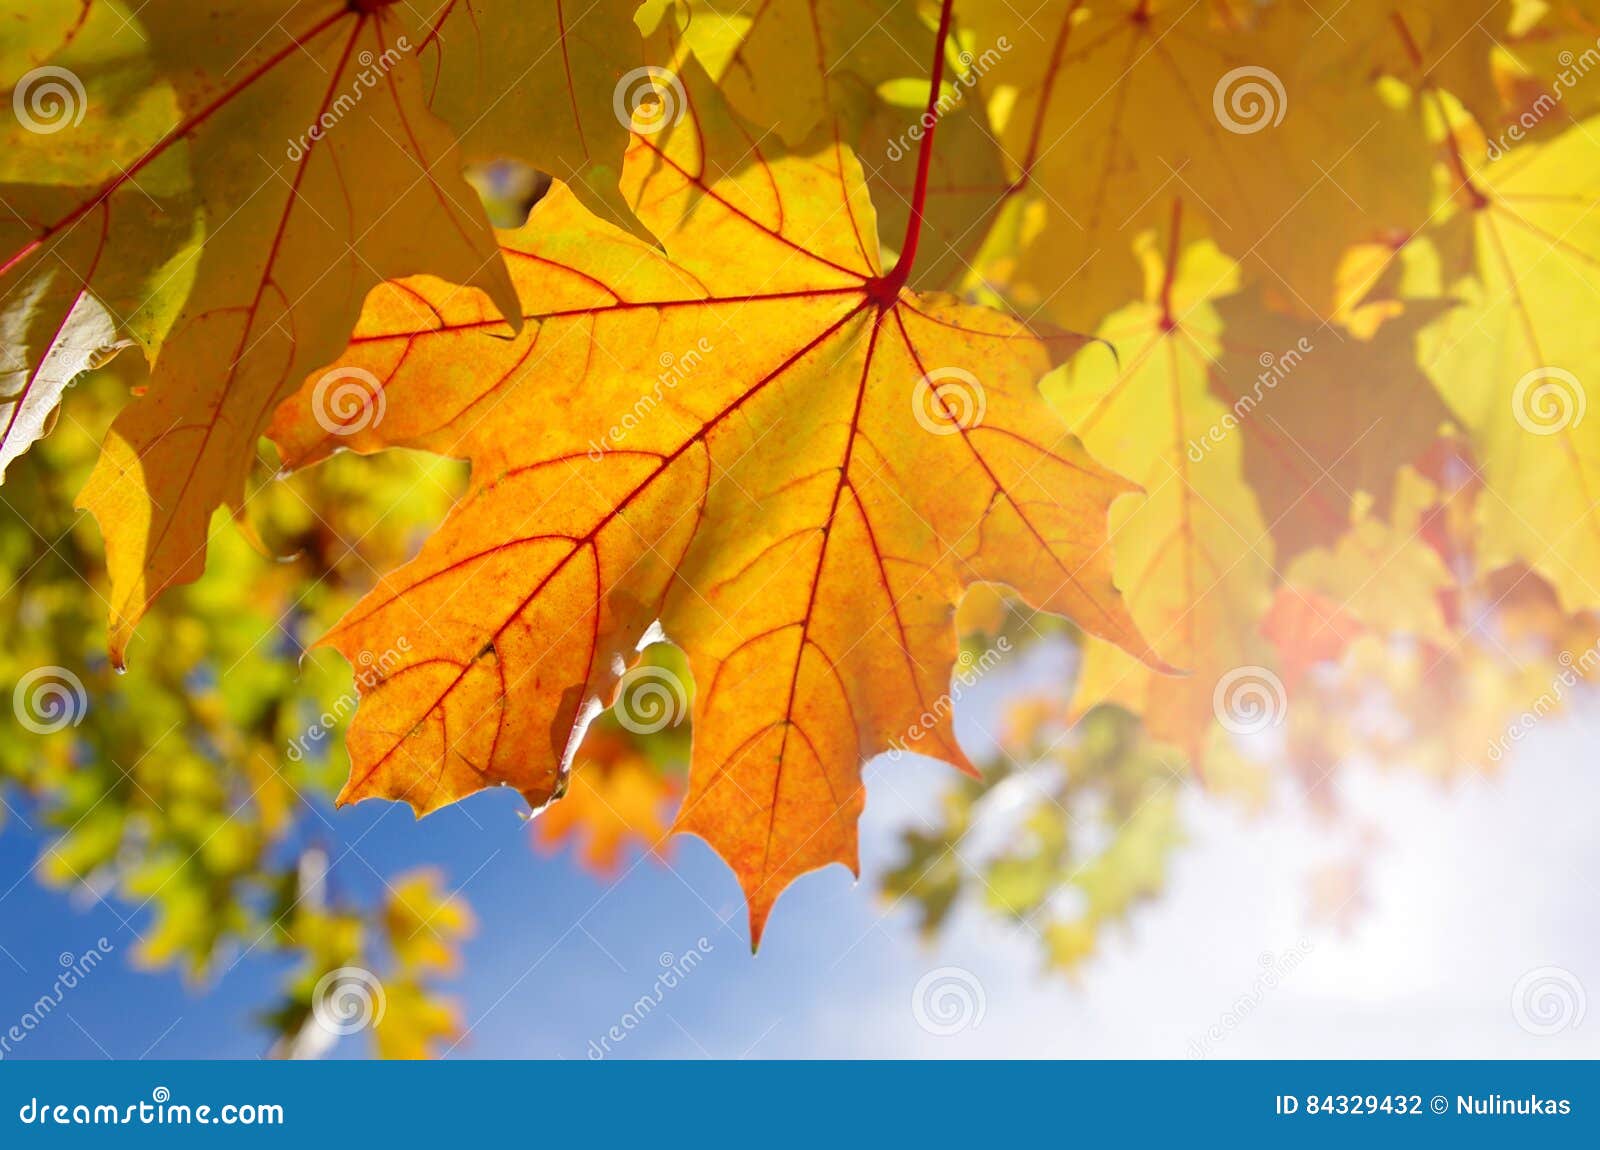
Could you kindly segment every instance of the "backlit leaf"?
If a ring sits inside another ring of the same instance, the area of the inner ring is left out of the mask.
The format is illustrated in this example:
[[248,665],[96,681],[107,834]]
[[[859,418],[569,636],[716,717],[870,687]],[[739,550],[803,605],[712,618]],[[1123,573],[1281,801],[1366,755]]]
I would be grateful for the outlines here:
[[[386,578],[328,637],[348,658],[410,638],[406,661],[366,693],[349,737],[354,769],[342,799],[388,796],[426,812],[491,784],[511,784],[538,806],[560,791],[577,732],[657,623],[687,654],[696,685],[690,788],[676,827],[702,835],[730,861],[745,887],[757,938],[778,893],[797,875],[835,860],[855,868],[861,760],[900,742],[965,766],[941,699],[957,656],[952,616],[963,585],[994,581],[1155,663],[1112,585],[1104,515],[1128,485],[1094,463],[1039,397],[1035,381],[1084,342],[1080,336],[1037,335],[1001,314],[911,293],[879,265],[874,217],[854,156],[837,144],[795,156],[749,137],[692,64],[684,69],[689,114],[671,130],[636,136],[625,163],[624,193],[668,254],[591,219],[559,186],[536,207],[526,228],[502,237],[528,324],[513,338],[484,299],[420,278],[375,292],[343,364],[382,379],[390,417],[342,438],[348,447],[419,446],[472,459],[472,489],[416,560]],[[318,458],[337,440],[317,424],[310,384],[280,414],[275,435],[291,462]],[[667,706],[683,699],[662,683]]]

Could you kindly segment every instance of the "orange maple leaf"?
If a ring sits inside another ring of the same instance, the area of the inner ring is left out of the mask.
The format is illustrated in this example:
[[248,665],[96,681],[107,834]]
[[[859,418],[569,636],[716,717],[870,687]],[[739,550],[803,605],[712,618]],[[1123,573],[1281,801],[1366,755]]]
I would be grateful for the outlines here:
[[409,640],[397,665],[366,690],[348,738],[354,768],[341,802],[382,795],[426,812],[490,785],[513,785],[537,806],[558,792],[585,723],[656,625],[686,652],[696,685],[689,792],[675,829],[701,834],[731,863],[745,888],[756,940],[779,893],[796,876],[836,860],[856,870],[862,760],[899,744],[971,769],[954,737],[947,691],[958,651],[952,616],[965,585],[999,582],[1158,666],[1114,589],[1105,541],[1108,506],[1133,486],[1095,465],[1037,392],[1038,379],[1086,342],[1080,335],[1034,333],[1010,317],[904,288],[919,239],[917,209],[893,270],[881,270],[874,215],[856,157],[840,144],[778,156],[730,113],[697,65],[683,63],[681,122],[635,136],[624,165],[623,193],[667,254],[589,216],[559,184],[521,230],[501,237],[526,324],[513,335],[485,299],[422,276],[375,291],[338,372],[368,372],[387,397],[387,418],[334,436],[317,420],[315,380],[280,411],[272,433],[292,465],[333,450],[412,446],[471,459],[472,488],[415,560],[388,576],[325,639],[351,659]]

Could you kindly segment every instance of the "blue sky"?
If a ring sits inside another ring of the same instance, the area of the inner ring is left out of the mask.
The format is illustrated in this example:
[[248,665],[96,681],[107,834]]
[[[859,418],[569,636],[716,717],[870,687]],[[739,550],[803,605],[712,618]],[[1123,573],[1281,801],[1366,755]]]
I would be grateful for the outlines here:
[[[949,768],[911,758],[871,765],[859,884],[838,866],[803,879],[779,901],[760,954],[749,954],[741,896],[730,873],[702,842],[682,839],[668,864],[638,859],[611,882],[533,852],[511,795],[485,795],[417,824],[406,810],[371,803],[329,816],[344,837],[333,881],[376,898],[382,874],[431,863],[464,887],[480,922],[455,988],[471,1030],[451,1057],[583,1057],[653,986],[665,960],[699,948],[706,957],[608,1052],[609,1057],[1187,1057],[1210,1029],[1224,1036],[1205,1045],[1214,1057],[1411,1056],[1600,1057],[1600,1015],[1542,1036],[1519,1025],[1510,1005],[1518,981],[1546,966],[1560,969],[1579,995],[1600,991],[1600,928],[1593,913],[1592,877],[1600,871],[1600,842],[1591,829],[1600,789],[1593,750],[1600,712],[1590,698],[1572,718],[1545,722],[1494,779],[1473,778],[1448,789],[1402,774],[1355,770],[1339,782],[1344,800],[1374,824],[1369,904],[1346,932],[1312,923],[1306,900],[1309,868],[1351,847],[1292,806],[1257,818],[1194,792],[1185,801],[1190,843],[1176,855],[1167,894],[1105,940],[1099,957],[1074,981],[1044,972],[1039,942],[1025,929],[964,907],[938,946],[919,943],[909,914],[878,895],[876,878],[894,862],[897,831],[930,811]],[[266,1045],[250,1015],[269,1004],[283,966],[253,953],[202,986],[130,969],[125,959],[143,918],[84,893],[68,899],[28,878],[40,841],[11,819],[0,837],[0,981],[0,1031],[52,984],[61,952],[83,953],[104,936],[116,949],[9,1058],[258,1057]],[[982,990],[982,1019],[946,1036],[920,1026],[911,1004],[919,982],[948,966]],[[980,750],[997,701],[1022,680],[1062,671],[1046,654],[988,678],[964,700],[959,722],[967,746]],[[1264,990],[1261,973],[1293,953],[1296,962]],[[342,1040],[332,1056],[359,1056],[367,1048],[361,1037]]]

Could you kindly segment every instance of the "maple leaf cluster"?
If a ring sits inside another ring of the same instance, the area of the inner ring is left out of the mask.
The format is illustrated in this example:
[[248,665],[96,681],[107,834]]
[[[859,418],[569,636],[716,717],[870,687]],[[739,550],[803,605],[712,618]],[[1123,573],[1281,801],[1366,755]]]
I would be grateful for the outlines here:
[[[68,384],[130,347],[149,373],[110,428],[79,500],[105,536],[111,661],[138,658],[141,620],[162,594],[201,575],[219,510],[250,530],[253,476],[403,448],[469,461],[470,485],[415,555],[387,566],[324,638],[359,670],[344,802],[379,796],[428,812],[490,786],[513,786],[537,809],[567,794],[602,867],[622,840],[663,830],[638,739],[692,725],[677,829],[706,838],[739,874],[757,939],[780,892],[799,874],[836,861],[855,869],[864,761],[910,749],[973,771],[951,724],[962,598],[998,588],[1073,624],[1083,660],[1060,726],[1115,704],[1206,777],[1226,777],[1238,738],[1284,726],[1289,764],[1309,776],[1380,741],[1352,718],[1374,676],[1419,719],[1456,707],[1482,720],[1443,745],[1420,722],[1403,745],[1439,774],[1488,760],[1533,666],[1555,665],[1600,609],[1600,424],[1583,416],[1599,330],[1577,314],[1600,289],[1599,153],[1586,74],[1600,15],[1578,0],[1532,14],[1508,2],[1317,5],[1049,0],[1027,17],[993,0],[700,0],[393,3],[52,0],[11,19],[0,65],[12,108],[0,178],[0,470],[49,430]],[[538,174],[526,223],[496,230],[473,184],[508,159]],[[1108,917],[1160,878],[1141,863],[1139,884],[1101,899]],[[1166,811],[1145,838],[1173,842]],[[1085,944],[1063,923],[1064,954]]]

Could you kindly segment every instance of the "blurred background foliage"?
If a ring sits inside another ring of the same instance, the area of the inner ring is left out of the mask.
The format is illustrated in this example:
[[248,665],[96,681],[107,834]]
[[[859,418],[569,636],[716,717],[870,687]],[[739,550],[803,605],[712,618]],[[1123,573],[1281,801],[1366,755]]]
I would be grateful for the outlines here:
[[[14,684],[35,668],[59,666],[77,678],[52,703],[19,701],[52,727],[71,717],[59,730],[0,741],[7,818],[47,837],[34,871],[40,882],[107,902],[124,922],[149,912],[131,961],[147,969],[178,968],[198,986],[221,967],[253,952],[291,953],[303,963],[280,1008],[264,1010],[270,1043],[301,1031],[316,980],[340,966],[361,966],[385,973],[390,1021],[378,1041],[390,1053],[421,1053],[455,1026],[448,1004],[434,999],[427,980],[454,967],[454,949],[471,919],[435,875],[389,876],[387,904],[362,908],[338,896],[323,842],[340,840],[329,803],[347,769],[337,718],[353,707],[352,672],[333,656],[301,656],[381,570],[404,560],[444,512],[462,481],[459,465],[405,453],[365,462],[350,457],[286,482],[262,482],[249,499],[249,534],[219,521],[207,577],[164,602],[118,676],[106,659],[101,545],[92,522],[72,506],[137,361],[123,356],[73,389],[59,426],[12,473],[0,499],[0,623],[9,638],[0,653],[0,680]],[[444,949],[433,954],[419,948],[419,935]]]

